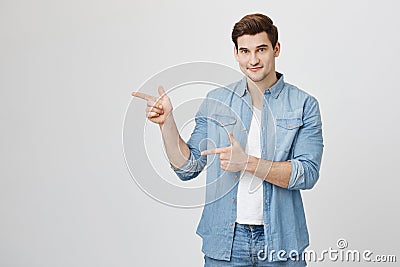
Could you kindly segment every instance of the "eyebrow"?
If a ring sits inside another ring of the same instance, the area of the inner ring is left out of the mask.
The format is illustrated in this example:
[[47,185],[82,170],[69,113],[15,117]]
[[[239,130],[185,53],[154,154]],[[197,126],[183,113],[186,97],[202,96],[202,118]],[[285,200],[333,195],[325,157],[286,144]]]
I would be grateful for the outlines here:
[[[266,44],[262,44],[260,45],[259,45],[255,48],[261,48],[268,47],[268,45]],[[248,48],[244,47],[240,47],[239,50],[248,50]]]

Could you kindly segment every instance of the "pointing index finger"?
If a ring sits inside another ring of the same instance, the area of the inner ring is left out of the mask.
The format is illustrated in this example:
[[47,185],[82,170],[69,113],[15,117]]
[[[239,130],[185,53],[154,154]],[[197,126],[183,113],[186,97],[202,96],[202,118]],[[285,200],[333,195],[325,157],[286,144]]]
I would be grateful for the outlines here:
[[134,92],[133,91],[132,96],[138,97],[145,100],[150,101],[155,101],[157,98],[153,96],[140,92]]
[[217,154],[224,153],[226,150],[225,146],[224,148],[218,148],[207,150],[202,151],[201,153],[202,157],[204,155]]

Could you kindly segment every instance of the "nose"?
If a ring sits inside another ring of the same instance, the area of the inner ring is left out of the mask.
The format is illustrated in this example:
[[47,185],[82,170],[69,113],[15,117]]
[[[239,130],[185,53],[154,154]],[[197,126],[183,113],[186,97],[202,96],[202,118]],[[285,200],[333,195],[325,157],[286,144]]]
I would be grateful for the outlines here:
[[256,53],[251,53],[251,55],[250,62],[249,60],[250,65],[254,66],[258,65],[258,64],[260,61]]

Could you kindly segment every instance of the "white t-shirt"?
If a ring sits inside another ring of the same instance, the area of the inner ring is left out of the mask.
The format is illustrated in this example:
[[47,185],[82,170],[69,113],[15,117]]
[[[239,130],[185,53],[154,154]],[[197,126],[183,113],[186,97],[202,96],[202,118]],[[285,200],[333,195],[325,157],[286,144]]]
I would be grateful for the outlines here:
[[[237,200],[237,217],[236,222],[243,224],[248,224],[263,225],[263,180],[246,171],[242,171],[238,187]],[[253,114],[250,126],[246,148],[245,150],[247,154],[260,158],[261,156],[260,132],[261,118],[261,111],[253,106]]]

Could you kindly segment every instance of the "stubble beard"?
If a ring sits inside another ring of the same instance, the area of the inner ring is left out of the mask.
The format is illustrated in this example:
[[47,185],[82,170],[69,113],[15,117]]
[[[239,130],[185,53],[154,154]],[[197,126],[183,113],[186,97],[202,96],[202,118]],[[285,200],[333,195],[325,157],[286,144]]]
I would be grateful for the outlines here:
[[250,72],[247,76],[251,79],[250,80],[256,83],[261,81],[265,79],[268,76],[265,74],[263,74],[252,76]]

